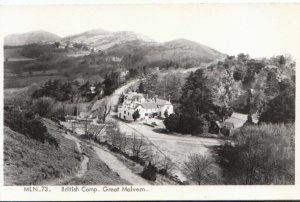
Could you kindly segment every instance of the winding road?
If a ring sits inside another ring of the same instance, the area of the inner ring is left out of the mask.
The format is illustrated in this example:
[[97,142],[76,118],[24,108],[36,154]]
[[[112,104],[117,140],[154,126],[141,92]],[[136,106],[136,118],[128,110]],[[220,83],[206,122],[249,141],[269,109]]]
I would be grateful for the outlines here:
[[[134,185],[149,185],[149,183],[148,182],[138,175],[134,173],[124,164],[113,155],[109,152],[101,148],[96,146],[92,146],[96,153],[99,159],[105,163],[111,170],[117,173],[122,178]],[[78,178],[82,177],[87,170],[87,164],[89,160],[84,154],[84,158],[81,164],[81,169],[77,172],[78,173],[74,176]],[[81,140],[69,134],[68,133],[65,137],[75,142],[80,153],[82,152],[81,149],[80,144]]]
[[149,185],[149,184],[145,179],[138,175],[134,173],[124,164],[113,155],[109,152],[104,150],[104,149],[94,146],[93,147],[93,148],[101,161],[103,161],[110,169],[119,174],[120,177],[124,179],[130,183],[134,185]]

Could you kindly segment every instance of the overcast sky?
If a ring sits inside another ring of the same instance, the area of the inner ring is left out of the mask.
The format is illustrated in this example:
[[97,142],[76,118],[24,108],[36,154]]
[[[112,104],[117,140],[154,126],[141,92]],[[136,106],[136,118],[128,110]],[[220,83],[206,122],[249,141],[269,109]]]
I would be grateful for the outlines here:
[[157,41],[162,42],[180,38],[184,38],[201,43],[228,54],[237,54],[241,52],[248,53],[254,57],[273,56],[271,55],[290,53],[294,57],[300,53],[300,4],[296,5],[290,4],[262,4],[256,5],[252,4],[218,5],[205,5],[119,5],[85,6],[50,6],[44,7],[38,6],[0,7],[1,32],[5,35],[13,33],[21,33],[34,30],[45,30],[59,35],[64,36],[97,28],[113,31],[134,31],[147,36]]

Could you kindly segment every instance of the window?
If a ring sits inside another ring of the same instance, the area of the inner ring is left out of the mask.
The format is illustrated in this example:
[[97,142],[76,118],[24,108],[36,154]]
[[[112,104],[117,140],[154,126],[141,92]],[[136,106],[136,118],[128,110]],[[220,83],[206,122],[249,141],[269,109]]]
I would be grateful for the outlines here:
[[129,111],[128,114],[129,116]]
[[148,113],[145,113],[145,116],[148,116]]
[[126,111],[124,111],[124,114],[126,114]]

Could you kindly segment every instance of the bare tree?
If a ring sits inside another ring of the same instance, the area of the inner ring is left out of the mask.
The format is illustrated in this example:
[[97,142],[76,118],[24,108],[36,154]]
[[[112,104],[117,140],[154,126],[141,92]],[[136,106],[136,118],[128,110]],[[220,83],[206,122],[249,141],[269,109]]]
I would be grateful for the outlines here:
[[92,124],[90,120],[89,120],[87,116],[86,116],[84,120],[82,121],[84,130],[84,134],[89,137],[91,137],[95,140],[100,141],[102,136],[106,135],[107,129],[111,124],[112,123],[102,124]]
[[170,158],[166,157],[164,157],[163,161],[159,163],[159,165],[161,168],[162,174],[167,175],[171,175],[174,169],[175,165],[171,160]]
[[88,127],[88,134],[94,138],[94,140],[99,141],[101,141],[102,135],[103,137],[106,132],[107,128],[107,124],[97,124],[99,125],[90,124]]
[[92,111],[97,116],[102,120],[102,123],[105,123],[106,121],[107,116],[110,114],[111,108],[109,101],[107,98],[104,98],[103,100],[96,109]]
[[89,128],[90,122],[89,122],[87,117],[84,117],[86,118],[82,121],[84,129],[84,133],[85,135],[89,135]]
[[183,170],[187,177],[193,181],[197,182],[199,185],[204,184],[214,184],[220,180],[219,169],[212,158],[210,156],[206,155],[206,156],[199,154],[193,154],[189,156],[188,161],[185,162],[183,166]]
[[124,133],[120,133],[119,143],[118,145],[118,149],[123,152],[126,153],[127,148],[129,140]]
[[145,155],[143,155],[144,153],[145,148],[146,150],[146,144],[147,146],[146,142],[143,137],[138,137],[134,131],[131,138],[131,146],[132,152],[132,156],[139,158],[140,158]]
[[126,151],[126,148],[128,141],[125,134],[121,132],[118,126],[117,122],[113,121],[110,121],[105,124],[106,125],[107,125],[106,133],[107,137],[110,142],[110,143],[113,147],[117,148],[121,151]]

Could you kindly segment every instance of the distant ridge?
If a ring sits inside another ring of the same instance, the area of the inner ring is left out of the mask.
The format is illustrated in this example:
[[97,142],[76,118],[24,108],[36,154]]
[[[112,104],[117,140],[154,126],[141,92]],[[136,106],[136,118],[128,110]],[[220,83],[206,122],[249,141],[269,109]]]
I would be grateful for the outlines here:
[[134,32],[126,31],[120,31],[116,32],[108,31],[101,29],[94,29],[85,32],[73,35],[67,36],[61,40],[65,42],[68,41],[76,43],[83,43],[87,45],[98,49],[105,50],[114,46],[130,42],[138,41],[142,43],[155,43],[155,41],[146,36]]
[[30,44],[34,43],[49,42],[53,42],[60,41],[61,39],[61,37],[57,35],[46,31],[40,30],[36,31],[35,31],[19,34],[15,34],[9,35],[4,38],[4,45],[11,46],[16,46]]
[[196,42],[185,39],[178,39],[162,43],[157,42],[144,35],[138,33],[127,31],[112,32],[101,29],[95,29],[73,35],[68,36],[63,38],[62,41],[67,41],[75,43],[83,43],[98,50],[101,50],[120,57],[130,54],[133,55],[138,55],[141,64],[147,62],[166,61],[185,62],[191,61],[191,63],[208,62],[224,57],[225,54],[221,53],[218,51],[209,47]]
[[59,41],[63,43],[81,43],[86,45],[90,48],[107,52],[109,54],[120,57],[123,57],[127,55],[135,55],[138,59],[140,64],[172,61],[180,64],[184,63],[185,64],[195,65],[202,63],[210,62],[222,58],[226,55],[209,47],[196,42],[185,39],[178,39],[162,43],[157,42],[148,37],[138,33],[130,31],[119,31],[115,32],[102,29],[93,29],[80,33],[67,36],[62,38],[52,33],[44,31],[37,31],[20,34],[13,34],[5,37],[5,45],[15,46],[43,42],[52,42]]

